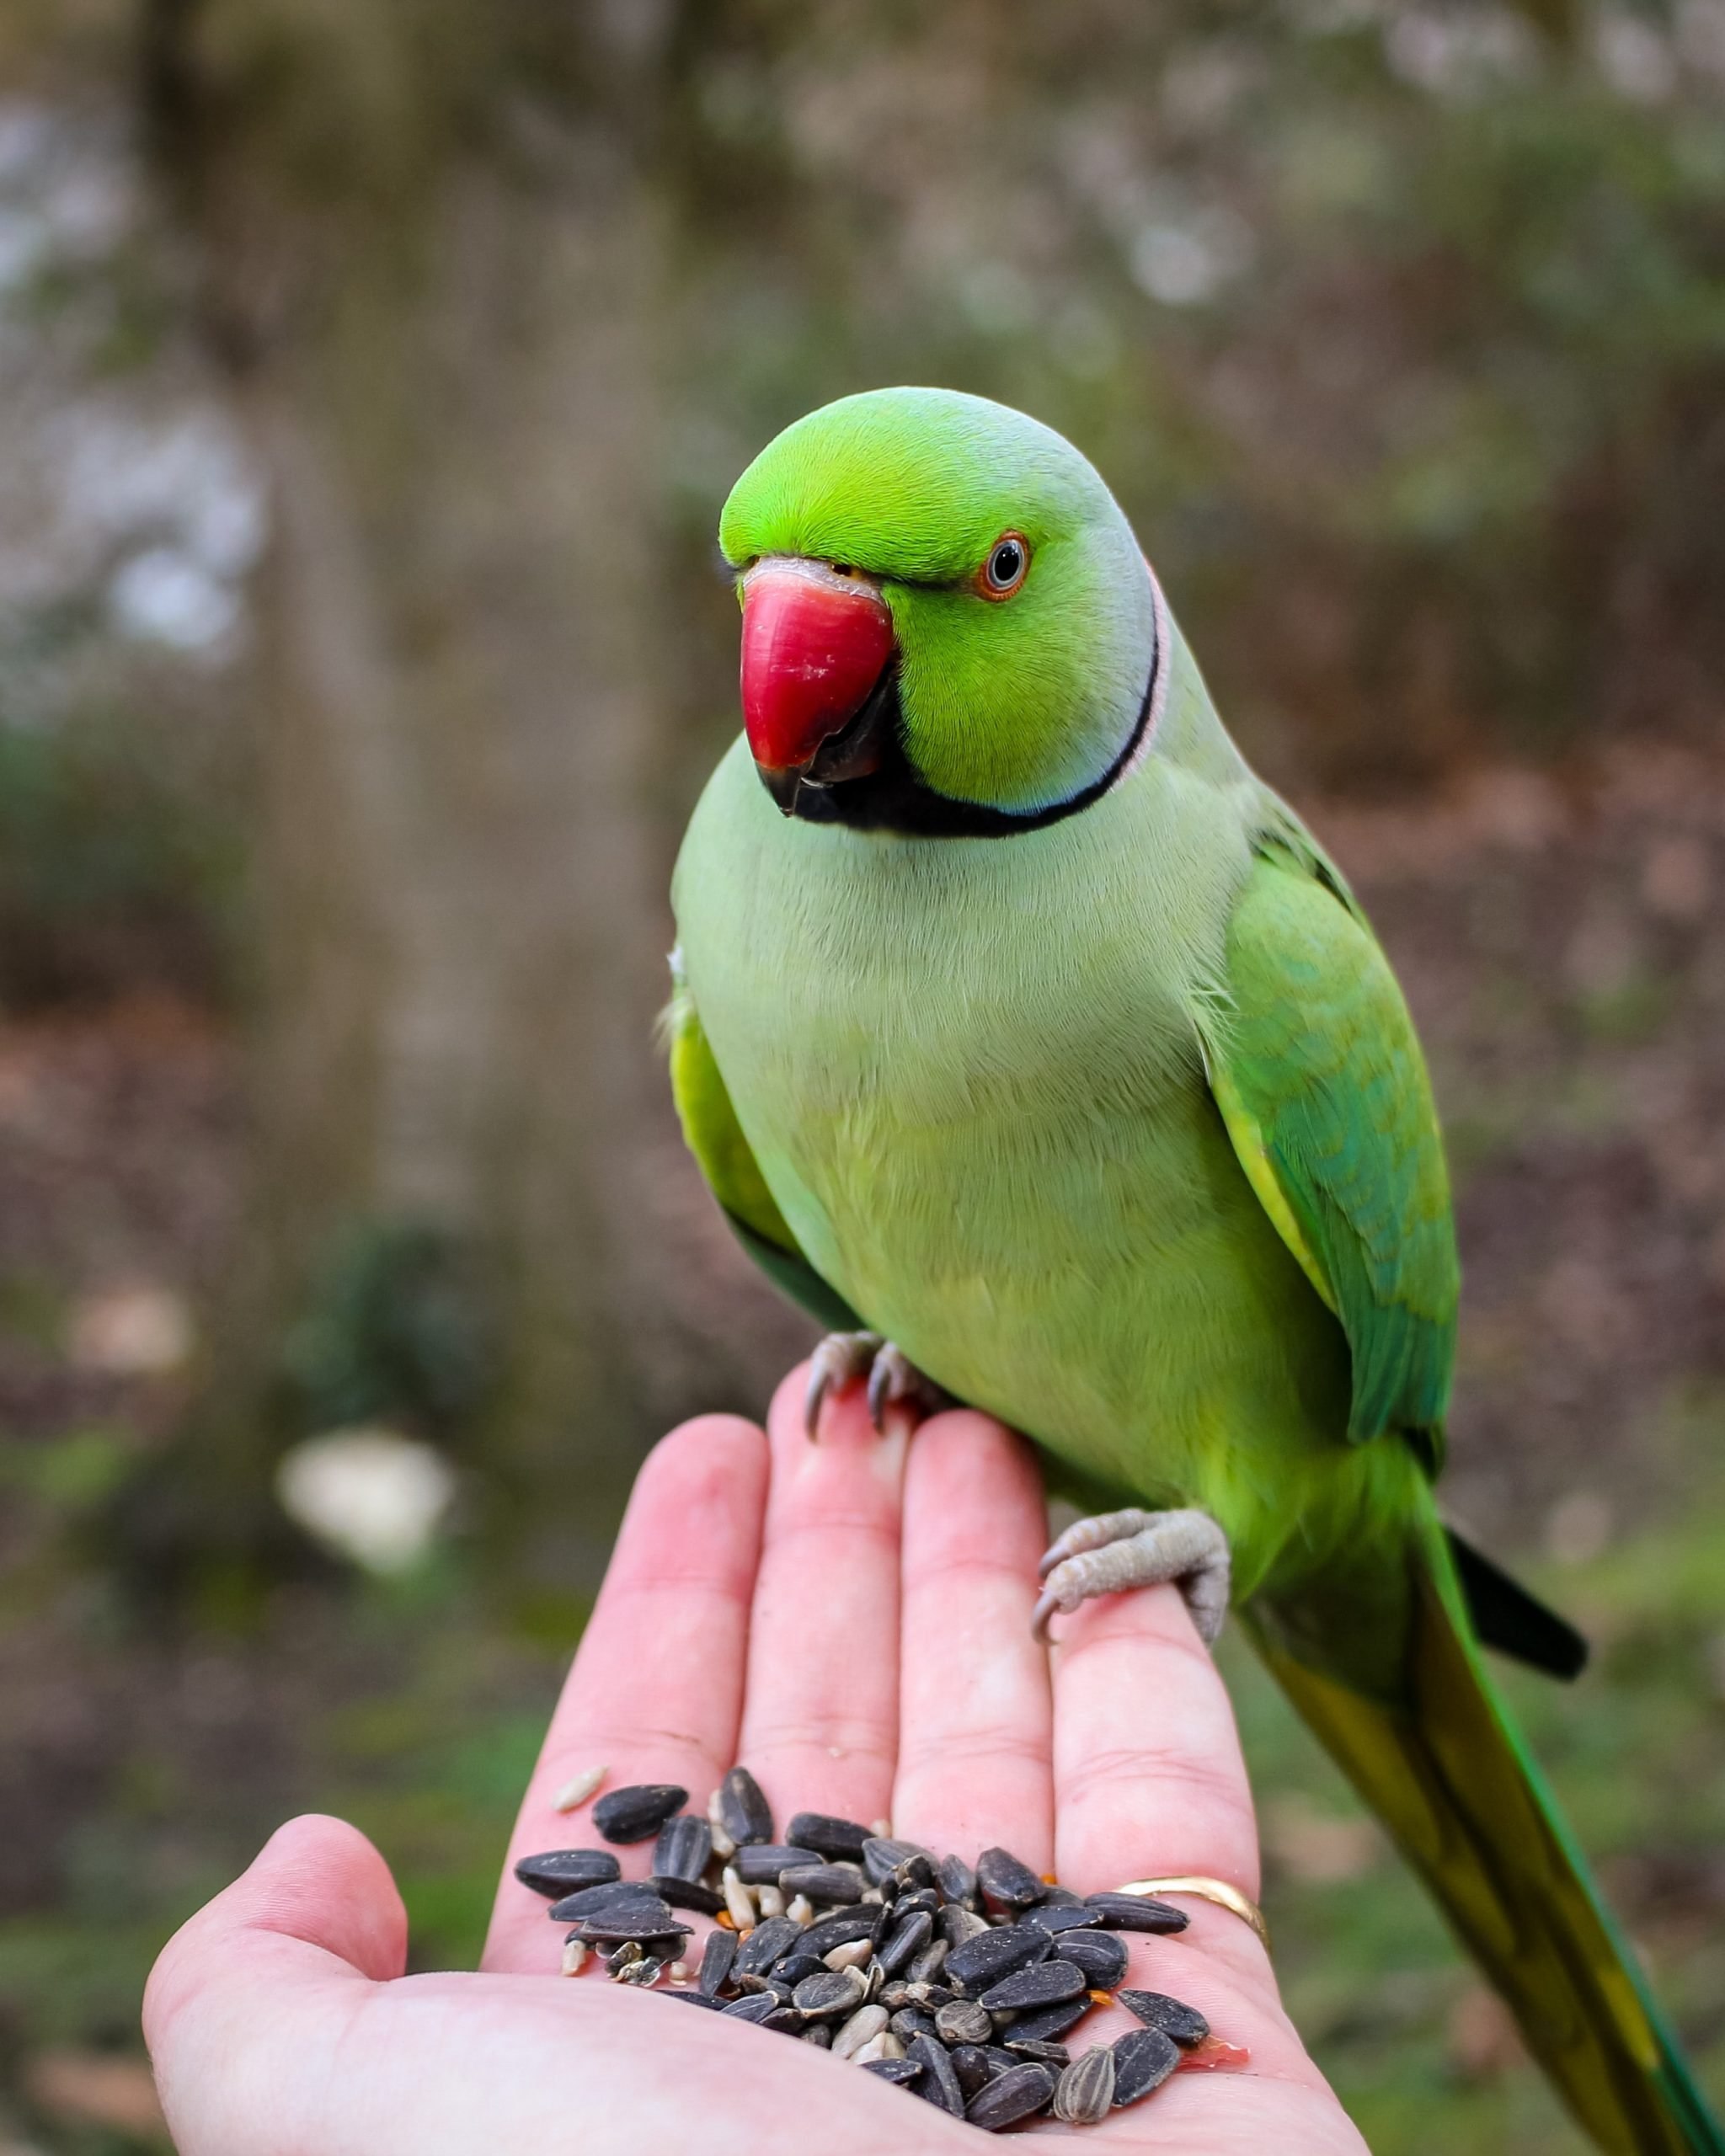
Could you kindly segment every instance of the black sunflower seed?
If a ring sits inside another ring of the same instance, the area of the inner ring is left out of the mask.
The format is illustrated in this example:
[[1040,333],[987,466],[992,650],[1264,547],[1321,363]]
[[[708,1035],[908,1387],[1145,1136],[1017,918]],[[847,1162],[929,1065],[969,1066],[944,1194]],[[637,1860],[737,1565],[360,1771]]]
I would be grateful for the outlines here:
[[983,2047],[974,2044],[959,2043],[950,2048],[949,2056],[954,2073],[967,2102],[991,2077],[987,2052]]
[[783,1916],[766,1919],[752,1929],[740,1946],[734,1967],[737,1976],[747,1974],[764,1975],[777,1960],[804,1941],[804,1929],[792,1918]]
[[1086,1991],[1082,1972],[1065,1961],[1054,1958],[1016,1971],[981,1993],[981,2004],[992,2013],[1034,2009],[1072,2000]]
[[859,1970],[846,1969],[834,1971],[822,1968],[798,1983],[792,1994],[792,2002],[807,2020],[818,2020],[841,2015],[846,2016],[862,2003],[868,1983]]
[[793,1988],[788,1983],[770,1973],[751,1972],[734,1975],[734,1987],[741,1993],[754,1995],[768,1993],[782,2004],[789,2004]]
[[893,2085],[900,2086],[913,2086],[923,2079],[924,2070],[921,2062],[907,2057],[900,2058],[882,2058],[864,2063],[864,2070]]
[[1026,2062],[992,2079],[969,2100],[964,2115],[970,2123],[985,2131],[996,2132],[1046,2110],[1053,2097],[1056,2077],[1047,2065]]
[[746,1885],[779,1884],[782,1872],[792,1867],[819,1866],[820,1860],[813,1851],[792,1845],[767,1843],[739,1847],[733,1862],[740,1880]]
[[595,1849],[565,1849],[524,1857],[514,1865],[515,1876],[522,1884],[551,1899],[563,1897],[580,1890],[619,1881],[620,1872],[618,1860],[608,1851]]
[[1059,1950],[1061,1958],[1069,1960],[1083,1972],[1091,1988],[1113,1989],[1126,1974],[1130,1955],[1122,1935],[1103,1930],[1081,1930],[1061,1935]]
[[992,2044],[984,2047],[985,2057],[988,2064],[991,2079],[1012,2069],[1023,2063],[998,2044]]
[[917,2034],[906,2047],[906,2057],[916,2060],[924,2069],[924,2078],[916,2092],[956,2117],[965,2116],[965,2099],[947,2052],[933,2035]]
[[882,1905],[872,1904],[856,1908],[846,1908],[819,1919],[802,1929],[801,1940],[802,1950],[823,1956],[839,1945],[862,1940],[874,1941],[879,1935],[889,1913]]
[[661,1899],[646,1882],[618,1881],[583,1888],[564,1896],[552,1905],[547,1913],[553,1920],[561,1923],[574,1922],[601,1911],[632,1905],[647,1908],[662,1905]]
[[1057,1884],[1047,1886],[1043,1906],[1067,1907],[1085,1907],[1085,1898],[1071,1890]]
[[1131,2031],[1117,2040],[1113,2047],[1115,2066],[1115,2088],[1112,2104],[1117,2109],[1131,2104],[1155,2091],[1172,2073],[1179,2063],[1179,2049],[1161,2029],[1146,2027]]
[[930,1854],[917,1844],[897,1838],[871,1837],[863,1843],[862,1859],[869,1883],[879,1887],[901,1862],[919,1854],[927,1859]]
[[937,1880],[946,1901],[970,1907],[974,1905],[978,1889],[975,1871],[954,1854],[940,1860],[937,1868]]
[[937,1923],[941,1935],[953,1949],[960,1946],[969,1940],[990,1928],[984,1918],[962,1905],[949,1903],[939,1913]]
[[672,1989],[660,1994],[675,1999],[680,1999],[697,2006],[714,2010],[723,2010],[724,2003],[718,1998],[699,1990],[682,1989]]
[[792,2009],[786,2009],[779,1999],[769,1991],[748,1994],[724,2006],[723,2011],[729,2017],[762,2025],[782,2013],[791,2012],[793,2020],[799,2020]]
[[1053,2106],[1055,2117],[1070,2125],[1092,2125],[1101,2121],[1113,2105],[1117,2068],[1111,2047],[1097,2044],[1066,2068],[1056,2082]]
[[1052,1936],[1038,1928],[1025,1924],[985,1929],[949,1951],[944,1972],[948,1980],[967,1992],[980,1992],[1017,1969],[1046,1960],[1052,1953]]
[[745,1767],[736,1766],[724,1778],[718,1794],[719,1820],[725,1832],[738,1846],[768,1843],[774,1838],[772,1811],[756,1781]]
[[907,2006],[893,2012],[889,2023],[891,2032],[908,2046],[917,2036],[937,2037],[937,2024],[927,2009],[915,2006]]
[[930,1983],[937,1981],[942,1975],[949,1950],[944,1939],[934,1939],[918,1953],[911,1964],[907,1972],[908,1979],[912,1982]]
[[715,1917],[725,1906],[723,1896],[701,1881],[655,1874],[645,1884],[671,1907],[687,1909]]
[[912,1892],[932,1891],[935,1885],[934,1860],[927,1853],[917,1849],[900,1863],[883,1884],[883,1892],[891,1888],[902,1897]]
[[889,1934],[878,1948],[878,1957],[887,1978],[899,1976],[928,1942],[933,1929],[933,1917],[925,1909],[916,1909],[900,1920],[895,1920]]
[[978,1885],[987,1904],[1006,1911],[1019,1912],[1044,1899],[1048,1889],[1045,1882],[1020,1860],[1001,1847],[995,1847],[984,1850],[979,1857],[975,1869]]
[[806,1978],[820,1972],[825,1966],[821,1957],[807,1954],[799,1946],[784,1956],[773,1965],[772,1973],[777,1979],[794,1987]]
[[833,2027],[829,2022],[817,2021],[806,2025],[801,2032],[802,2040],[820,2048],[830,2048],[833,2039]]
[[913,1888],[900,1892],[893,1903],[895,1922],[917,1910],[926,1910],[932,1917],[937,1914],[941,1905],[937,1890],[931,1886]]
[[706,1870],[712,1854],[711,1826],[705,1818],[685,1813],[668,1820],[660,1831],[653,1854],[651,1870],[656,1875],[697,1883]]
[[1017,2057],[1049,2065],[1058,2072],[1064,2069],[1071,2061],[1067,2047],[1057,2041],[1028,2038],[1020,2035],[1017,2025],[1007,2027],[1001,2040],[1002,2046]]
[[1186,1913],[1171,1904],[1151,1897],[1104,1892],[1087,1897],[1090,1906],[1097,1910],[1102,1924],[1110,1929],[1164,1935],[1183,1931],[1189,1920]]
[[1210,2033],[1210,2023],[1197,2009],[1170,1996],[1151,1991],[1127,1989],[1118,1992],[1117,2000],[1146,2025],[1159,2029],[1179,2047],[1188,2047],[1202,2043]]
[[868,1828],[841,1817],[804,1811],[793,1816],[786,1829],[788,1842],[812,1850],[825,1860],[862,1860],[864,1845],[871,1838]]
[[855,1904],[859,1903],[867,1883],[859,1868],[848,1863],[827,1863],[814,1860],[789,1865],[781,1871],[777,1884],[788,1897],[800,1893],[816,1904]]
[[1018,2015],[1007,2031],[1008,2039],[1018,2042],[1056,2041],[1065,2035],[1091,2010],[1092,2003],[1087,1993],[1072,1999]]
[[1022,1920],[1056,1935],[1082,1929],[1100,1927],[1101,1913],[1082,1902],[1071,1904],[1044,1903],[1027,1910]]
[[594,1828],[608,1842],[632,1844],[655,1837],[666,1820],[686,1804],[688,1793],[683,1787],[668,1785],[631,1785],[608,1792],[594,1801],[590,1816]]
[[595,1912],[573,1927],[573,1934],[590,1944],[633,1940],[643,1942],[687,1938],[692,1935],[692,1927],[678,1922],[665,1905],[660,1902],[654,1910],[647,1913],[630,1908]]
[[697,1988],[702,1994],[713,1998],[723,1988],[729,1977],[738,1945],[735,1934],[723,1928],[714,1928],[707,1939],[697,1980]]

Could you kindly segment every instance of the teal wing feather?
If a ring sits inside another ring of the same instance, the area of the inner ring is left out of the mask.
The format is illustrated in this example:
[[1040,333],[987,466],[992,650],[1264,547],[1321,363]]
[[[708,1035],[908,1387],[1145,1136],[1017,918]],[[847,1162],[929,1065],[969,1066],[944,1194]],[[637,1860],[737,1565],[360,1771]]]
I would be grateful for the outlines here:
[[780,1290],[830,1331],[865,1330],[856,1313],[809,1263],[773,1199],[739,1123],[730,1097],[674,956],[675,994],[665,1019],[673,1096],[686,1144],[737,1237],[753,1260]]
[[1238,1156],[1267,1212],[1345,1331],[1353,1364],[1348,1438],[1362,1442],[1392,1428],[1418,1439],[1435,1469],[1453,1364],[1459,1274],[1447,1174],[1428,1074],[1411,1019],[1391,967],[1341,878],[1290,814],[1274,803],[1229,926],[1225,1007],[1207,1034],[1211,1085]]

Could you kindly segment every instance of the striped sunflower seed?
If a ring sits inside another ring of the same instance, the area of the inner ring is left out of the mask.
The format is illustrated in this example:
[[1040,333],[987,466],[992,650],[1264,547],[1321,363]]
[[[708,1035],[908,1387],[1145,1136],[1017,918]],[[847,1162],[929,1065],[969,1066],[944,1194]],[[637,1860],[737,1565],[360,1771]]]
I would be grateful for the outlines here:
[[1097,2044],[1066,2068],[1056,2082],[1053,2100],[1054,2115],[1067,2125],[1092,2125],[1101,2121],[1113,2105],[1116,2077],[1116,2063],[1112,2047]]

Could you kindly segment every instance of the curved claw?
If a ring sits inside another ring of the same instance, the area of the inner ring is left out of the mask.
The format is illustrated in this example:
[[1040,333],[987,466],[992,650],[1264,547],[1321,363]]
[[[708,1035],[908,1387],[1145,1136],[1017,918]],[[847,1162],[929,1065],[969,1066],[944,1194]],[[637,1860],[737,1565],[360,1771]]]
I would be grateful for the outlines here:
[[832,1385],[832,1375],[817,1357],[812,1363],[804,1403],[804,1416],[806,1434],[810,1442],[818,1442],[819,1422],[821,1408]]
[[804,1400],[804,1428],[810,1441],[818,1441],[819,1416],[825,1399],[833,1390],[842,1390],[866,1372],[872,1373],[884,1344],[879,1335],[865,1332],[827,1334],[817,1345],[811,1358],[809,1377]]
[[1045,1643],[1055,1610],[1076,1611],[1086,1599],[1151,1585],[1173,1584],[1183,1597],[1196,1630],[1207,1646],[1213,1646],[1222,1627],[1229,1601],[1231,1565],[1227,1540],[1218,1524],[1208,1514],[1191,1508],[1151,1513],[1135,1509],[1078,1521],[1056,1540],[1038,1566],[1044,1584],[1030,1620],[1033,1636]]
[[870,1332],[828,1334],[818,1345],[813,1355],[804,1404],[805,1428],[811,1441],[817,1438],[820,1412],[829,1393],[845,1388],[867,1373],[867,1407],[876,1433],[885,1436],[887,1410],[898,1404],[911,1407],[916,1420],[952,1404],[950,1396],[922,1374],[894,1343]]

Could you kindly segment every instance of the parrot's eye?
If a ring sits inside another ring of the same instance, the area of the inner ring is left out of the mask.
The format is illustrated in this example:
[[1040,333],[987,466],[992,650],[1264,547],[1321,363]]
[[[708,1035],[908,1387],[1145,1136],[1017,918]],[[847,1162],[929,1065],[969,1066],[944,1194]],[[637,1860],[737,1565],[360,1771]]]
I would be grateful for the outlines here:
[[991,548],[977,583],[982,595],[993,600],[1010,597],[1022,586],[1029,564],[1029,543],[1018,533],[1011,531],[1002,534]]

